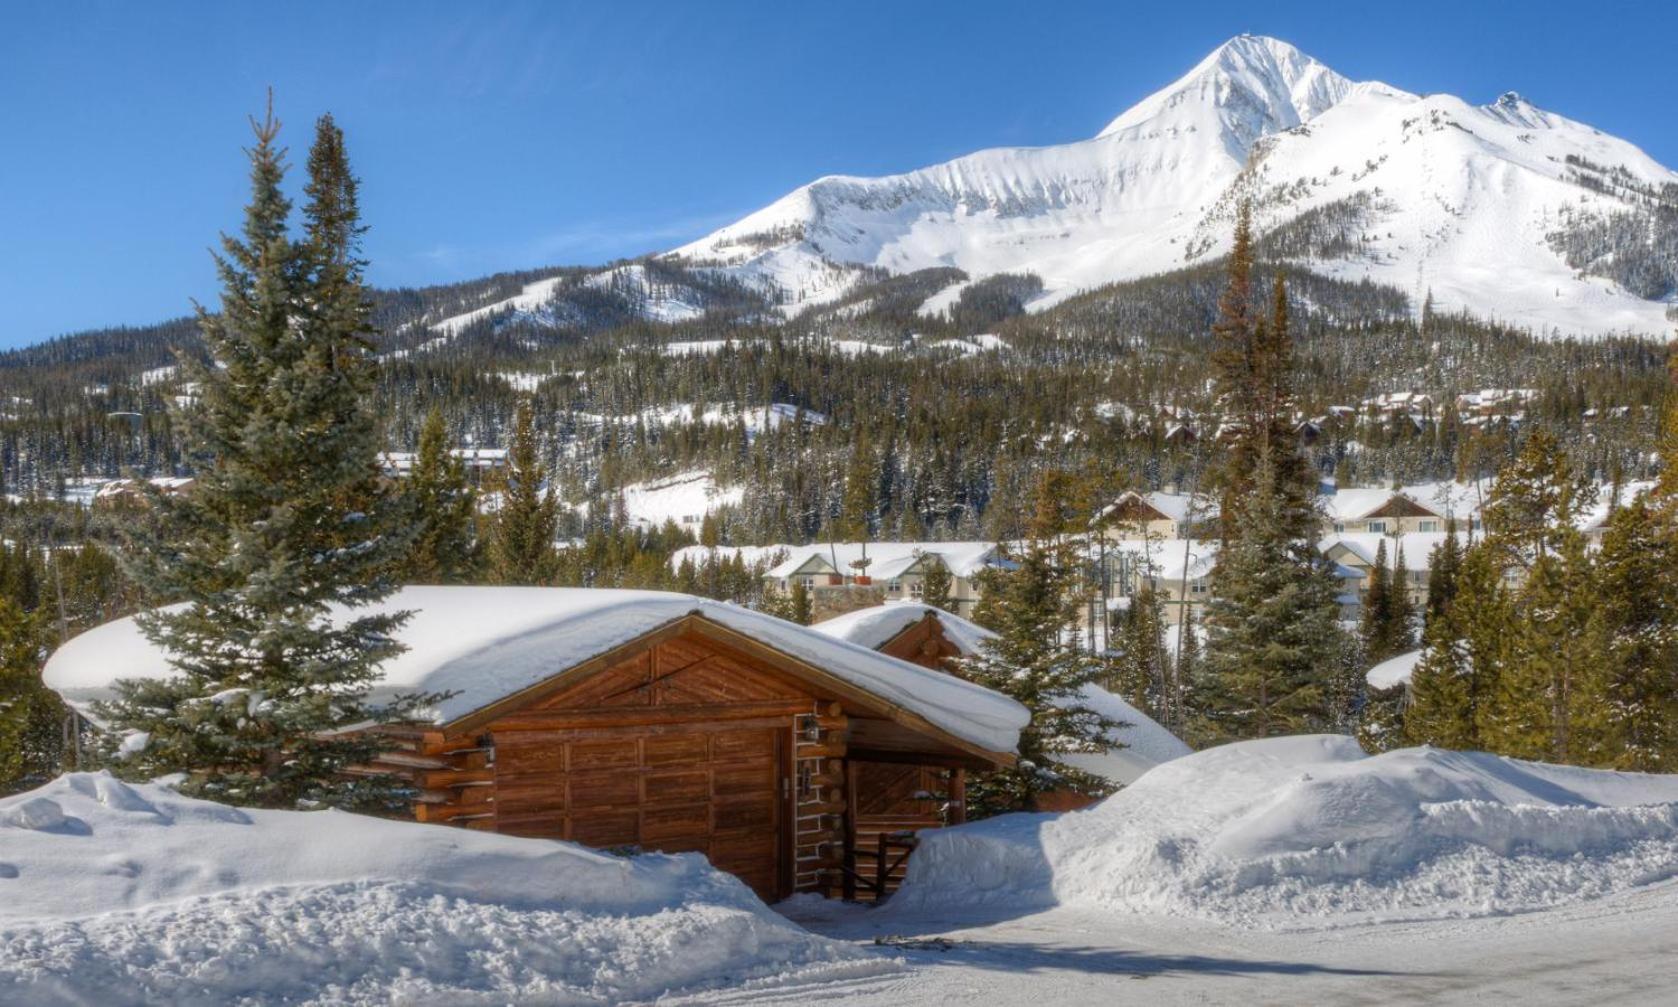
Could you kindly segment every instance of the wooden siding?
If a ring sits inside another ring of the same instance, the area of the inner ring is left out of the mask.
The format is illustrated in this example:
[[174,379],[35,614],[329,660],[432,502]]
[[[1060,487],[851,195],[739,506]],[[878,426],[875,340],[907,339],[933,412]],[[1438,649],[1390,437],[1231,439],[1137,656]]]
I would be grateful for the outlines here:
[[[876,836],[943,823],[942,813],[962,766],[988,767],[990,762],[914,716],[760,643],[691,618],[649,633],[443,728],[394,725],[379,728],[392,746],[369,770],[399,774],[414,782],[416,819],[532,837],[570,840],[605,849],[701,853],[772,902],[796,891],[845,891],[845,867],[872,877]],[[915,638],[921,664],[944,660],[951,649],[936,620],[925,620]]]

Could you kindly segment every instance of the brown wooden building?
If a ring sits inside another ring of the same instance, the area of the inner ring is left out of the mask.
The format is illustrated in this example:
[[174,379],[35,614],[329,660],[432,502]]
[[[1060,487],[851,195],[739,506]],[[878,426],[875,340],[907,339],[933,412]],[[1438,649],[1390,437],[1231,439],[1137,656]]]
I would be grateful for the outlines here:
[[[404,774],[416,784],[415,816],[423,821],[628,850],[701,853],[772,901],[802,891],[850,894],[880,877],[878,834],[864,831],[864,822],[899,799],[906,779],[933,784],[959,817],[963,772],[1009,764],[1024,708],[988,690],[735,606],[665,593],[537,588],[408,588],[387,604],[417,613],[399,636],[411,649],[385,666],[382,691],[455,691],[430,723],[386,727],[393,748],[373,769]],[[167,673],[163,658],[123,619],[70,641],[49,663],[47,681],[78,706],[96,697],[79,665],[135,636],[136,665],[110,671],[111,678]]]

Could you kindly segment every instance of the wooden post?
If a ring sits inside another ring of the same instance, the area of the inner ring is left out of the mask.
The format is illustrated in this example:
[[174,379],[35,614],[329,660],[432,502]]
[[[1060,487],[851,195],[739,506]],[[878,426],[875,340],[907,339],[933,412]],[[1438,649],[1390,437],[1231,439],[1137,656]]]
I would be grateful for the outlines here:
[[844,761],[845,769],[843,827],[843,872],[842,893],[845,901],[856,901],[856,869],[857,783],[857,765],[847,757]]
[[875,900],[876,904],[885,901],[888,877],[888,833],[882,830],[878,836],[878,857],[876,865]]
[[966,791],[965,770],[961,768],[952,768],[948,783],[949,825],[957,825],[965,823],[967,819],[966,808]]

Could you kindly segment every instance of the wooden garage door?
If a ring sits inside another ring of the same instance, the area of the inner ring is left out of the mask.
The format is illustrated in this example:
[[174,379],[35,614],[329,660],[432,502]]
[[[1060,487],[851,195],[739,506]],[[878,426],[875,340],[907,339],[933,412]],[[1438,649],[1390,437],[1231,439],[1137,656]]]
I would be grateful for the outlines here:
[[790,720],[761,721],[496,733],[495,750],[497,831],[515,835],[567,839],[600,848],[635,847],[649,851],[705,853],[714,866],[739,876],[767,900],[786,896],[788,826],[783,793],[791,729]]

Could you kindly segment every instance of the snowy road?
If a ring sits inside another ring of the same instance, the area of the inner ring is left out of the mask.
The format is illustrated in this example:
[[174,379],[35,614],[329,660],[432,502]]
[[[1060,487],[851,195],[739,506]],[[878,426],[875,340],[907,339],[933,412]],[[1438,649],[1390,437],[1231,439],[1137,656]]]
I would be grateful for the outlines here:
[[819,933],[863,943],[895,937],[898,945],[880,950],[904,958],[912,968],[902,975],[769,991],[721,993],[677,1003],[774,1004],[843,1000],[850,1004],[1028,1004],[1053,1005],[1108,1004],[1133,999],[1150,1004],[1388,1004],[1393,1003],[1670,1004],[1678,979],[1678,885],[1671,882],[1589,903],[1518,916],[1446,922],[1380,924],[1315,932],[1252,932],[1205,924],[1059,909],[1011,919],[968,919],[959,925],[855,907],[798,905],[789,908],[794,918]]

